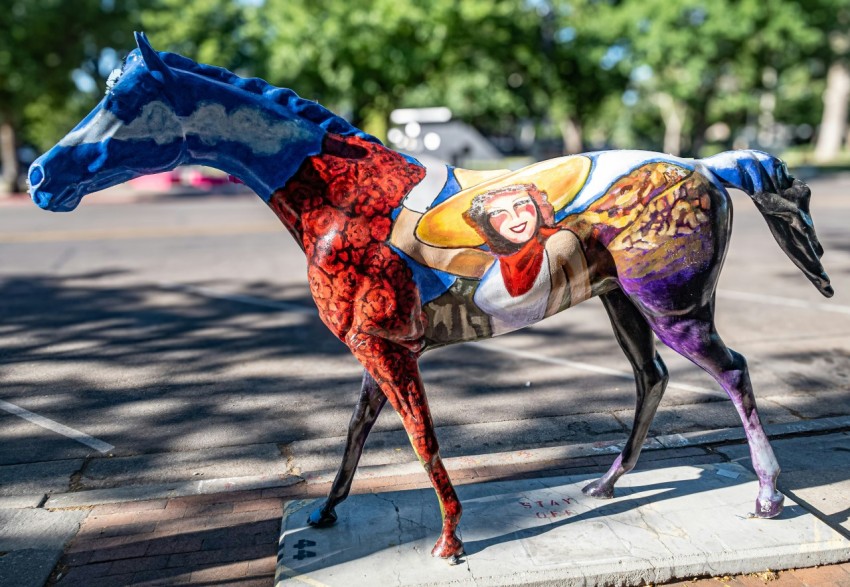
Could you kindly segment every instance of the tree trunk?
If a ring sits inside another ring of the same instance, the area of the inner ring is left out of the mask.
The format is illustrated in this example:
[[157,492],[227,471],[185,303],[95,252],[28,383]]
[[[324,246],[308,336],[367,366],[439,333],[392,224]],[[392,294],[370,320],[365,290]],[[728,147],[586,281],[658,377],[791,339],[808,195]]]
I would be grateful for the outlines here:
[[18,187],[18,179],[19,169],[16,144],[15,131],[11,123],[5,120],[0,125],[0,165],[2,165],[2,178],[0,181],[0,194],[16,193]]
[[563,141],[563,147],[566,154],[576,154],[584,151],[584,147],[582,135],[582,127],[580,121],[570,116],[563,116],[559,125]]
[[836,60],[830,67],[827,74],[827,84],[823,95],[824,109],[814,154],[815,162],[827,162],[835,159],[840,151],[842,142],[847,126],[848,104],[850,97],[850,71],[847,64],[841,60]]
[[[691,126],[689,139],[683,150],[689,156],[699,158],[700,153],[706,142],[706,133],[709,125],[707,124],[709,103],[713,95],[713,90],[708,90],[703,96],[699,103],[693,107],[693,114],[691,117]],[[682,113],[684,108],[679,110],[681,119],[684,120],[685,116]]]
[[659,93],[654,96],[653,100],[659,108],[660,112],[665,128],[664,133],[663,152],[672,155],[677,156],[681,154],[682,146],[682,133],[684,125],[684,116],[682,112],[682,107],[677,103],[673,97],[665,93]]

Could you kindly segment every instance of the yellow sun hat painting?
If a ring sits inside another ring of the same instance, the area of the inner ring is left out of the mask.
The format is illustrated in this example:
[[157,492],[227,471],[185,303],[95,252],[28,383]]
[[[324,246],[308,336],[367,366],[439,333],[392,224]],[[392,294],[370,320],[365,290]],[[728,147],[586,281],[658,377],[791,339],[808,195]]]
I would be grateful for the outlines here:
[[448,248],[477,247],[483,245],[484,241],[477,231],[466,223],[462,215],[470,206],[474,197],[489,191],[516,184],[533,184],[547,194],[547,199],[556,212],[566,206],[582,188],[588,177],[592,164],[588,156],[574,155],[555,159],[535,164],[517,171],[500,175],[464,189],[426,212],[420,220],[416,228],[415,235],[421,241],[432,246]]

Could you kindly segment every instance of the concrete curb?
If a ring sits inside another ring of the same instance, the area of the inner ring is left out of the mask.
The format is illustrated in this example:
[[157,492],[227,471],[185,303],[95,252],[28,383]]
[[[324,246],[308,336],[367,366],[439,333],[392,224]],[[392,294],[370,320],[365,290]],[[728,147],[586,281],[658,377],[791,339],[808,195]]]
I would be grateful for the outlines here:
[[46,501],[47,494],[31,494],[33,495],[10,496],[0,497],[0,510],[5,509],[23,509],[38,508],[42,503]]
[[[603,441],[592,443],[579,443],[543,448],[491,453],[480,455],[444,458],[445,466],[451,471],[462,469],[554,462],[587,457],[619,454],[625,445],[624,441]],[[676,448],[695,447],[742,441],[746,439],[743,428],[726,428],[713,430],[649,437],[644,444],[643,450],[648,451]],[[778,439],[797,434],[835,432],[850,428],[850,416],[843,416],[764,426],[769,438]],[[421,466],[417,461],[400,465],[380,465],[358,468],[358,478],[368,479],[415,474],[421,471]],[[322,471],[301,473],[307,483],[315,484],[332,482],[336,471]]]
[[[116,503],[262,489],[287,487],[301,483],[316,485],[331,483],[336,475],[335,469],[291,475],[262,475],[202,480],[152,485],[99,489],[49,495],[46,500],[44,494],[0,498],[0,506],[7,508],[33,508],[43,504],[44,509],[68,509],[92,506],[107,503]],[[551,447],[446,458],[445,463],[450,472],[454,471],[518,465],[549,464],[581,458],[618,454],[623,448],[623,442],[604,441],[593,443],[580,443]],[[720,429],[649,437],[643,448],[649,451],[690,447],[697,447],[745,440],[743,428]],[[850,429],[850,416],[844,416],[769,425],[764,427],[770,438],[776,439],[799,434],[834,432]],[[358,468],[357,478],[366,481],[394,477],[417,475],[422,472],[421,465],[415,461],[402,464],[378,465]]]

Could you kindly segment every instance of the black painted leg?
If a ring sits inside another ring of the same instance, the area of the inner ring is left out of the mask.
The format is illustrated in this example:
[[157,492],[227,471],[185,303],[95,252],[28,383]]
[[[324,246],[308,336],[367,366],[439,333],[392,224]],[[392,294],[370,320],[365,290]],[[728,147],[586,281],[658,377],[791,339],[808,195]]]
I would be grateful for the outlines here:
[[636,307],[619,288],[600,297],[612,323],[617,340],[632,365],[635,374],[637,394],[635,416],[631,432],[623,450],[605,475],[584,487],[583,492],[587,495],[600,498],[613,498],[614,486],[621,476],[633,469],[636,464],[651,424],[664,393],[668,379],[668,372],[661,358],[656,352],[653,332],[646,320]]
[[337,517],[334,508],[348,496],[356,469],[366,440],[371,429],[386,401],[386,397],[369,373],[364,371],[361,394],[350,421],[344,455],[340,466],[326,501],[309,515],[308,522],[311,526],[326,527],[336,523]]

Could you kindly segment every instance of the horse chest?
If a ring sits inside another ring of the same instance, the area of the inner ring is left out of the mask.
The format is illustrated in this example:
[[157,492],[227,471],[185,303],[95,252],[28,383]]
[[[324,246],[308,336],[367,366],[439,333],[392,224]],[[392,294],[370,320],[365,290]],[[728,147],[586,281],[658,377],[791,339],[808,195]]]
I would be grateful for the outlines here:
[[424,332],[424,318],[417,290],[408,265],[385,243],[385,234],[389,229],[389,219],[381,217],[369,219],[350,218],[331,208],[314,215],[322,220],[318,223],[321,233],[315,229],[317,223],[305,218],[304,246],[308,261],[308,277],[311,291],[322,319],[335,335],[343,341],[353,332],[370,334],[402,343],[409,343],[420,340]]

